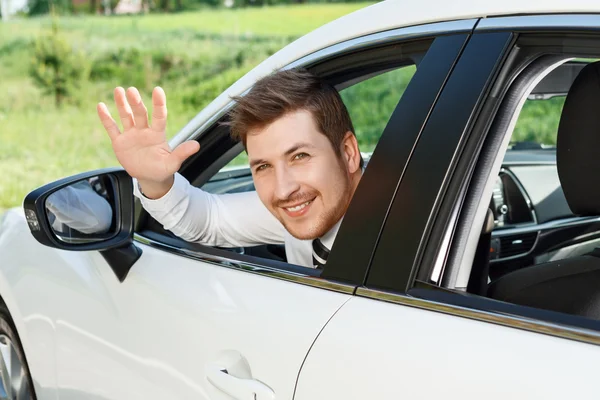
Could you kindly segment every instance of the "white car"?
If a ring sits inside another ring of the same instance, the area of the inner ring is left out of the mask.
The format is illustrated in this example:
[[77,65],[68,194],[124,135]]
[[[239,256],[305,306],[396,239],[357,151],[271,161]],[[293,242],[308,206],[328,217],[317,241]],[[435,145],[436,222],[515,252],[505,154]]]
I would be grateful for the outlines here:
[[[247,168],[227,168],[243,147],[229,138],[227,127],[219,123],[232,107],[231,96],[246,92],[257,79],[278,68],[305,67],[335,84],[344,99],[367,109],[374,120],[358,132],[381,126],[378,140],[323,272],[288,264],[280,246],[222,249],[182,241],[148,216],[133,197],[131,179],[122,169],[93,171],[48,184],[27,195],[22,209],[7,211],[0,225],[0,345],[1,399],[249,399],[333,400],[338,399],[591,399],[598,394],[596,366],[600,360],[600,260],[596,247],[600,241],[600,63],[600,4],[597,0],[424,1],[384,1],[343,17],[297,40],[259,65],[205,108],[171,141],[173,146],[187,140],[199,140],[202,149],[179,170],[192,184],[217,194],[254,189]],[[111,216],[86,202],[90,212],[61,225],[46,199],[78,182]],[[558,144],[516,142],[513,132],[536,128],[551,119]],[[107,231],[93,233],[89,225],[108,216]],[[524,121],[524,110],[534,107],[544,111]]]

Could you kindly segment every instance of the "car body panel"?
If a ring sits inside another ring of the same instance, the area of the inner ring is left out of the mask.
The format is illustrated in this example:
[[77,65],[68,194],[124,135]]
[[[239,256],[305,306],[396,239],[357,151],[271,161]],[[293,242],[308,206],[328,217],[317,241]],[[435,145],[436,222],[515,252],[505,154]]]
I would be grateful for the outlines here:
[[[240,352],[249,362],[253,377],[266,383],[282,398],[290,398],[303,360],[319,331],[350,295],[253,274],[178,256],[138,243],[144,252],[123,283],[119,282],[99,252],[69,252],[39,246],[28,231],[23,214],[11,209],[4,218],[0,247],[10,246],[15,252],[2,252],[0,275],[0,290],[15,321],[28,359],[38,398],[79,399],[83,397],[103,399],[215,399],[224,398],[206,379],[205,367],[218,359],[219,351],[232,350]],[[36,252],[26,250],[36,246]]]
[[[121,285],[113,278],[114,287],[109,290],[114,297],[106,320],[98,327],[99,321],[81,318],[57,327],[58,340],[69,344],[72,352],[58,356],[59,395],[64,388],[81,388],[89,391],[96,382],[103,382],[104,397],[118,399],[161,399],[166,398],[189,399],[211,399],[226,398],[207,381],[205,370],[210,363],[217,362],[221,351],[237,351],[246,358],[252,370],[252,377],[269,385],[280,398],[289,398],[305,355],[320,330],[335,311],[348,299],[349,295],[247,273],[171,254],[149,246],[138,244],[143,250],[142,256]],[[86,284],[72,284],[79,287],[77,296],[72,296],[72,302],[95,303],[85,294],[92,291]],[[111,271],[98,254],[91,270],[103,269],[107,274]],[[90,369],[93,364],[98,364],[96,376]],[[124,382],[130,377],[137,377],[137,382]]]
[[377,300],[355,297],[345,304],[328,324],[311,350],[300,375],[295,400],[330,399],[391,399],[395,398],[428,399],[446,398],[477,399],[541,398],[545,399],[586,398],[597,391],[594,367],[600,355],[600,347],[497,325]]

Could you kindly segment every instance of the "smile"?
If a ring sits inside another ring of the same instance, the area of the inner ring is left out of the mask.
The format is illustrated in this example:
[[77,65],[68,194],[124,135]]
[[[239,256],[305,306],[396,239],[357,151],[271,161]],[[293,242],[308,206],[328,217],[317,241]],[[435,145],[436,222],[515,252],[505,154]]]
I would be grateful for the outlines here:
[[301,210],[311,203],[312,200],[311,200],[297,206],[286,208],[286,210],[292,212],[296,212]]
[[288,217],[295,218],[301,217],[308,213],[311,208],[314,198],[313,199],[300,204],[295,205],[291,207],[282,207],[282,208],[287,215]]

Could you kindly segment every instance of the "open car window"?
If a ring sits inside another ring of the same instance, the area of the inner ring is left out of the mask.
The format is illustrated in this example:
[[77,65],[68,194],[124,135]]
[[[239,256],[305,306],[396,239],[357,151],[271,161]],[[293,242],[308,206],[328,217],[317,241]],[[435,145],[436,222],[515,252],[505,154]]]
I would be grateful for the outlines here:
[[[368,78],[346,87],[340,90],[340,94],[352,120],[362,156],[365,163],[363,168],[368,168],[368,163],[379,140],[395,108],[405,91],[416,70],[413,63],[376,74],[370,74]],[[215,194],[231,194],[254,191],[255,188],[246,152],[238,144],[239,154],[223,167],[202,186],[202,190]],[[283,262],[287,262],[284,245],[274,245],[273,244],[242,248],[223,248],[223,250],[246,255]]]
[[[429,30],[420,38],[413,37],[405,43],[391,42],[385,45],[367,46],[360,51],[331,55],[323,61],[311,64],[309,68],[312,72],[328,80],[340,92],[353,120],[361,152],[366,163],[366,168],[338,232],[326,265],[322,272],[311,268],[288,264],[283,245],[263,245],[241,248],[215,248],[179,239],[142,211],[138,232],[144,236],[173,248],[183,248],[202,257],[216,257],[243,268],[265,268],[288,271],[333,280],[358,283],[363,281],[369,258],[375,246],[386,212],[420,131],[468,37],[468,32],[461,30],[455,34],[432,37]],[[192,185],[212,194],[232,194],[254,190],[251,173],[245,165],[244,152],[241,143],[231,140],[226,123],[216,122],[199,136],[200,151],[184,164],[180,172]],[[349,254],[347,248],[353,248],[351,263],[345,259]],[[360,240],[353,233],[359,225],[361,232]]]
[[[360,150],[367,166],[370,157],[378,142],[391,115],[402,96],[408,84],[416,71],[416,65],[410,65],[387,71],[341,90],[340,94],[353,122]],[[254,190],[251,173],[246,152],[241,150],[239,154],[225,166],[206,183],[201,188],[208,192],[218,194],[247,192]]]

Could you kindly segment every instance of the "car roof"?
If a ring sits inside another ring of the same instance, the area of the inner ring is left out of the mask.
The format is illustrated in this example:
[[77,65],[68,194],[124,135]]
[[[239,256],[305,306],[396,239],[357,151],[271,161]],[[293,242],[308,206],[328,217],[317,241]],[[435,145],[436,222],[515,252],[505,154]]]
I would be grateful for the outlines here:
[[366,7],[339,18],[305,35],[281,49],[245,75],[220,95],[183,128],[171,141],[171,145],[176,145],[188,139],[198,127],[205,123],[231,101],[231,97],[242,94],[252,86],[258,79],[303,57],[340,42],[375,33],[393,29],[432,23],[502,16],[569,13],[600,13],[600,1],[596,0],[461,0],[423,0],[416,2],[410,2],[406,0],[387,0]]

